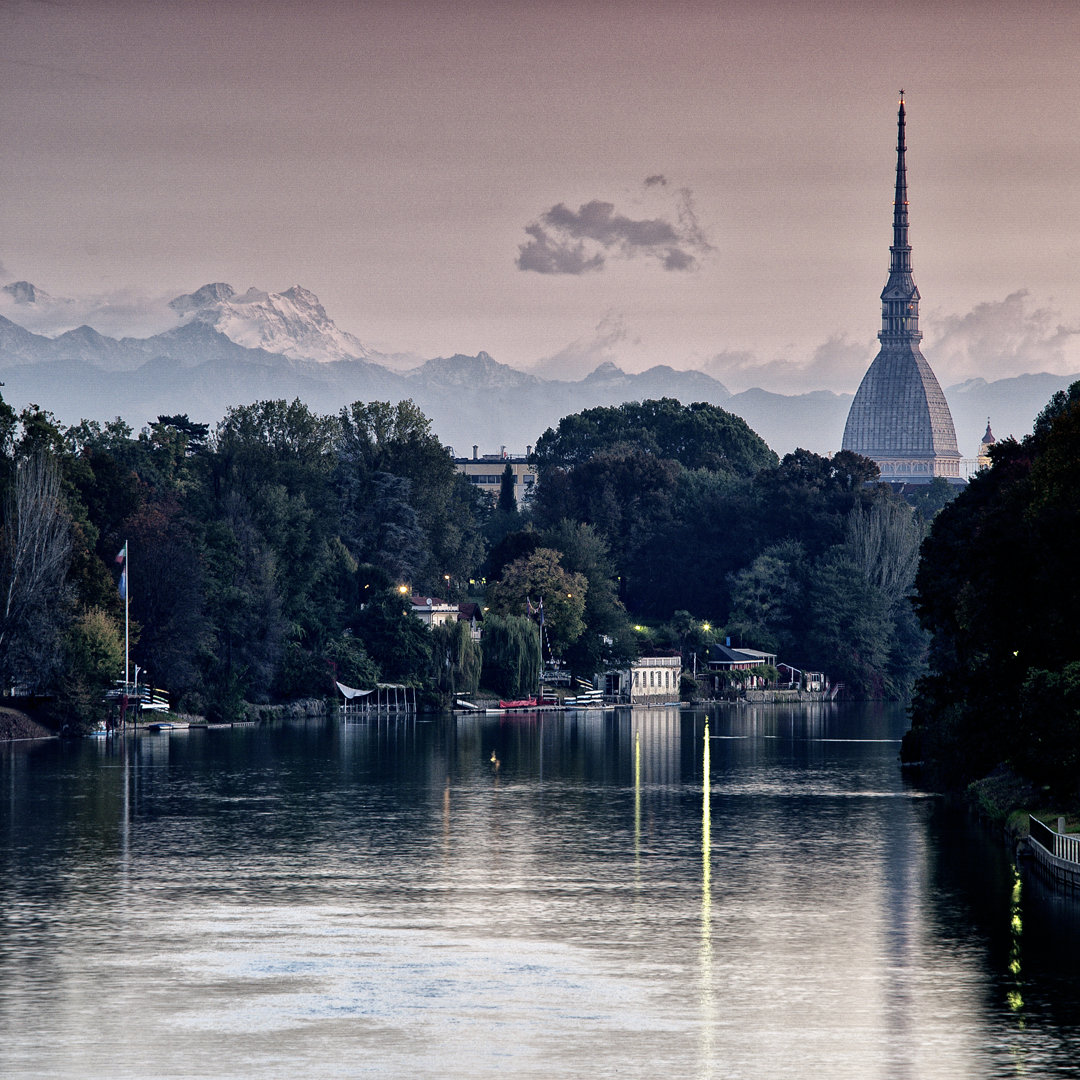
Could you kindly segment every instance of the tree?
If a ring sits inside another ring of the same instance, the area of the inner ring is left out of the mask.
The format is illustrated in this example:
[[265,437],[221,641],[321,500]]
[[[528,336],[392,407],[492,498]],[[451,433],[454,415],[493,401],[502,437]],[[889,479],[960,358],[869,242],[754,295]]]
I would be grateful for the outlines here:
[[131,590],[130,615],[139,625],[138,662],[149,672],[157,685],[168,688],[174,702],[197,690],[203,678],[202,664],[214,638],[207,614],[206,579],[193,527],[173,498],[165,498],[146,503],[124,523],[134,576]]
[[[394,513],[411,532],[411,526],[404,522],[402,500],[407,501],[425,541],[421,548],[410,534],[410,561],[417,566],[410,579],[415,588],[431,590],[441,585],[448,574],[452,581],[468,580],[483,558],[483,543],[477,523],[477,491],[457,470],[447,449],[430,430],[430,422],[412,401],[388,402],[355,402],[338,414],[336,440],[339,482],[346,499],[365,495],[367,479],[377,472],[407,480],[407,487],[383,488],[382,494],[394,494]],[[352,549],[360,562],[367,558]]]
[[428,541],[412,503],[410,480],[387,472],[377,471],[364,476],[348,473],[342,479],[342,506],[340,523],[343,541],[357,561],[379,567],[395,582],[417,582],[430,559]]
[[515,495],[515,476],[512,467],[508,462],[503,471],[500,482],[500,489],[497,504],[497,509],[499,513],[506,515],[514,513],[517,508],[517,501]]
[[889,497],[877,498],[868,508],[855,507],[849,515],[847,522],[846,549],[866,580],[881,590],[892,605],[906,599],[911,595],[919,559],[920,547],[925,535],[923,522],[906,502]]
[[104,692],[116,682],[123,670],[124,658],[124,642],[122,630],[110,615],[96,607],[80,614],[67,627],[64,635],[65,675],[56,699],[65,724],[86,728],[103,712]]
[[1068,803],[1074,803],[1080,795],[1080,660],[1067,663],[1060,671],[1031,668],[1024,683],[1018,729],[1017,749],[1014,763],[1023,774],[1040,778],[1050,786],[1052,795]]
[[212,672],[213,690],[219,701],[237,701],[246,694],[248,700],[267,701],[290,632],[278,587],[277,561],[258,533],[249,505],[236,491],[225,500],[221,519],[211,524],[206,534],[208,583],[207,600],[217,642]]
[[776,464],[776,456],[744,420],[714,405],[700,402],[685,406],[673,398],[664,398],[623,404],[615,407],[601,406],[562,418],[556,430],[549,429],[542,434],[536,446],[536,458],[543,484],[545,472],[552,467],[570,468],[582,464],[599,453],[622,445],[633,445],[649,455],[675,461],[686,468],[701,468],[751,476],[760,469]]
[[387,589],[366,605],[356,622],[355,631],[369,656],[379,665],[383,678],[389,681],[420,685],[432,667],[432,632],[419,621],[408,608],[409,600],[395,589]]
[[540,547],[532,554],[507,566],[500,581],[489,587],[487,599],[492,611],[504,615],[518,615],[533,607],[543,621],[544,634],[554,656],[561,657],[569,645],[578,640],[585,628],[584,613],[588,582],[583,574],[567,572],[562,566],[559,552]]
[[436,685],[448,700],[453,701],[456,695],[474,693],[480,682],[482,658],[480,646],[473,640],[468,622],[455,620],[432,628],[432,652]]
[[959,485],[949,483],[946,478],[938,476],[933,478],[928,484],[920,485],[905,494],[905,498],[916,510],[926,522],[931,521],[939,511],[956,497],[962,489]]
[[864,699],[874,699],[893,695],[887,680],[890,624],[887,598],[879,590],[866,581],[859,569],[841,547],[816,562],[807,587],[809,625],[802,644],[805,660],[801,667],[829,672],[833,681],[842,681],[853,696]]
[[583,615],[586,630],[567,650],[565,656],[573,671],[589,676],[608,667],[626,662],[637,655],[637,648],[625,606],[619,598],[609,546],[596,529],[589,525],[565,520],[555,528],[543,534],[542,546],[559,551],[561,563],[567,571],[584,575],[588,584]]
[[[991,448],[992,468],[978,472],[962,493],[934,517],[916,578],[916,609],[930,637],[927,675],[918,683],[911,727],[902,750],[906,759],[932,762],[947,783],[962,783],[985,775],[1002,763],[1012,764],[1034,783],[1060,785],[1059,760],[1069,758],[1075,692],[1071,667],[1080,655],[1080,631],[1075,614],[1080,602],[1080,575],[1073,541],[1080,527],[1080,391],[1080,382],[1053,398],[1023,442],[1006,439]],[[1034,712],[1040,705],[1046,708],[1042,720]]]
[[800,619],[806,603],[805,589],[806,569],[804,551],[798,542],[789,540],[773,546],[761,553],[750,565],[732,576],[732,611],[727,623],[727,632],[735,639],[757,649],[787,653],[794,647]]
[[538,686],[541,667],[541,649],[537,625],[524,616],[490,614],[485,618],[482,649],[483,658],[482,683],[507,698],[518,699],[535,692]]
[[59,667],[58,639],[66,624],[72,597],[65,580],[71,557],[71,524],[60,495],[60,478],[56,466],[45,453],[37,453],[18,462],[5,513],[0,545],[0,675],[8,687],[14,682],[35,689],[46,687]]

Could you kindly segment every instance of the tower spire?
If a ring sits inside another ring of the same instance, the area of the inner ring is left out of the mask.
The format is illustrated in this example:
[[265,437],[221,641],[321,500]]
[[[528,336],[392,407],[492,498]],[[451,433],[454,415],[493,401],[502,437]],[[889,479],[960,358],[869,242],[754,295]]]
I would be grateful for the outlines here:
[[851,404],[843,438],[843,448],[870,458],[877,463],[883,480],[893,483],[926,483],[936,476],[960,482],[960,457],[950,410],[938,382],[920,348],[921,334],[918,327],[919,293],[912,278],[908,223],[905,126],[906,114],[904,92],[900,91],[893,231],[888,280],[882,294],[882,324],[879,353],[867,371]]
[[888,281],[881,295],[882,305],[882,329],[878,336],[883,344],[917,343],[922,336],[918,328],[918,308],[919,294],[913,280],[911,269],[911,248],[908,236],[908,209],[906,167],[905,107],[904,92],[901,88],[898,117],[897,160],[894,204],[893,242],[890,248],[890,264]]

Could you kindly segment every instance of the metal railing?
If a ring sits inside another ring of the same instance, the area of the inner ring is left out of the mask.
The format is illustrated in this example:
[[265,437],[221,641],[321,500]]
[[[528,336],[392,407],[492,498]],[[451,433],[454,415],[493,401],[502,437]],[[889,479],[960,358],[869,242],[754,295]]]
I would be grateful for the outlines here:
[[1049,853],[1057,858],[1080,865],[1080,835],[1063,833],[1054,830],[1038,819],[1029,815],[1029,829],[1030,837],[1037,842]]

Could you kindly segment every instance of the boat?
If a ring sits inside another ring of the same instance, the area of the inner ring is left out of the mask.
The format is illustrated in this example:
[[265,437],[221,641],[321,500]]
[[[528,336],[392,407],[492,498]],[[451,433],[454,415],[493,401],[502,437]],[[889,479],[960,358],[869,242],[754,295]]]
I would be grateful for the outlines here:
[[588,709],[595,709],[603,707],[604,703],[604,698],[603,691],[599,690],[590,690],[573,697],[568,697],[564,700],[564,704],[567,708]]
[[500,699],[498,710],[491,711],[512,711],[546,709],[552,709],[560,707],[557,698],[544,696],[539,697],[533,696],[528,698],[507,700]]

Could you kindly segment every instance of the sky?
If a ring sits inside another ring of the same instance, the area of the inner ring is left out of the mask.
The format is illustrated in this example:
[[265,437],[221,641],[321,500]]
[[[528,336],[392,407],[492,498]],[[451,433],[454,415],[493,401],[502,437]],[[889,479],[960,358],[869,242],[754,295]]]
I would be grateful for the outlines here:
[[165,300],[213,281],[280,292],[297,283],[316,293],[336,323],[376,350],[427,357],[484,351],[510,366],[578,379],[607,359],[632,372],[658,364],[705,370],[736,392],[754,385],[789,394],[818,388],[853,394],[876,351],[891,232],[898,90],[905,89],[912,260],[922,298],[923,350],[943,385],[1035,371],[1080,372],[1080,224],[1074,188],[1080,169],[1080,6],[1073,1],[917,0],[898,4],[776,0],[352,0],[218,0],[0,0],[0,283],[27,279],[104,333],[152,333],[167,326]]

